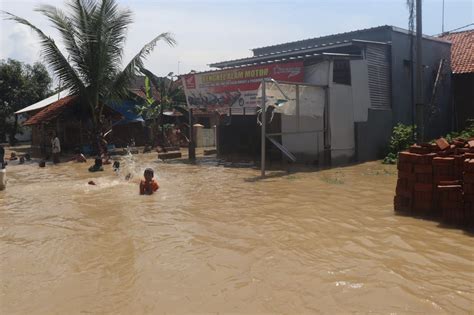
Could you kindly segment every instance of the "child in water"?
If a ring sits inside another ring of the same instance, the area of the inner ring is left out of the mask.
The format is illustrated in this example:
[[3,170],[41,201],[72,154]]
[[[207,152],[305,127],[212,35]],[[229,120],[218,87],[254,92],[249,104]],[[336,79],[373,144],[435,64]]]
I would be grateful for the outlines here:
[[80,163],[87,162],[87,160],[85,156],[81,152],[79,148],[76,148],[74,151],[74,156],[71,160]]
[[144,172],[144,180],[141,180],[140,185],[140,194],[143,195],[150,195],[157,191],[159,187],[158,183],[153,179],[154,175],[154,170],[150,168],[146,168]]
[[89,172],[93,172],[102,171],[104,170],[102,164],[102,159],[99,157],[98,156],[95,160],[95,164],[89,168]]

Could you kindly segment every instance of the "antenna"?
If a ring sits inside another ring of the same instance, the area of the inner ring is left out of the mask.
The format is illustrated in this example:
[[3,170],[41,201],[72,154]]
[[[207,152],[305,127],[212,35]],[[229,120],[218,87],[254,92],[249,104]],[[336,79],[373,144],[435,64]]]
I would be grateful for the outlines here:
[[445,12],[445,0],[443,0],[442,3],[442,34],[444,34],[444,28]]

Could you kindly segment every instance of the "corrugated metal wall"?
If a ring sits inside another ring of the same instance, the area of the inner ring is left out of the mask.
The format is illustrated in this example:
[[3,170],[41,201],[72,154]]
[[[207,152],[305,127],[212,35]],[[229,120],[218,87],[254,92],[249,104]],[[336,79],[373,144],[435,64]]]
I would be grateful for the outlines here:
[[368,65],[369,87],[371,106],[372,109],[378,109],[391,110],[391,78],[390,55],[390,46],[388,45],[369,44],[366,48],[366,57]]

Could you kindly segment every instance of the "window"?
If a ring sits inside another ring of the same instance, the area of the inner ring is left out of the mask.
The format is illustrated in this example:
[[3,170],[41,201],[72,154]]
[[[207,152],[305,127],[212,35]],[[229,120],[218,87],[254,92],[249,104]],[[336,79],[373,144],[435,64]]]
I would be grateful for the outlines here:
[[351,85],[351,83],[350,60],[335,60],[333,64],[333,82],[336,83],[347,85]]

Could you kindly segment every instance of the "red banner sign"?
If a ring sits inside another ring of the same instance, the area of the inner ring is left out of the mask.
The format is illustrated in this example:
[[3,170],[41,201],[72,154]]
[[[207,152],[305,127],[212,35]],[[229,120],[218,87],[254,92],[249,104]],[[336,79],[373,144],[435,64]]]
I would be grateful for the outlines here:
[[263,78],[272,78],[278,81],[295,82],[303,82],[304,78],[303,66],[303,62],[289,62],[230,69],[196,74],[190,74],[183,77],[185,92],[187,98],[188,106],[211,109],[227,107],[255,107],[257,104],[257,91]]

